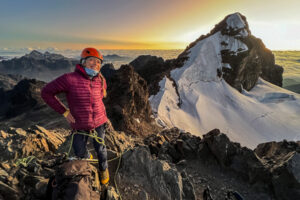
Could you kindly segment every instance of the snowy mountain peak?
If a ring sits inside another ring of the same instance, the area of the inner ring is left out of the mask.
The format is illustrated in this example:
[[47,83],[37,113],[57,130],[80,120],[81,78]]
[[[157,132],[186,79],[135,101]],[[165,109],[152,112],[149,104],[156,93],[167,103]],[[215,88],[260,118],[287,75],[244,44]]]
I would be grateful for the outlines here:
[[222,78],[222,68],[232,69],[229,63],[223,62],[222,53],[225,52],[230,52],[230,54],[236,56],[240,53],[248,51],[248,46],[239,39],[239,38],[248,36],[248,27],[247,22],[244,21],[242,16],[238,12],[228,16],[221,22],[217,25],[215,29],[211,31],[211,33],[201,39],[201,37],[195,41],[193,46],[187,51],[187,55],[188,59],[185,63],[184,66],[173,71],[171,74],[174,79],[178,81],[181,77],[190,82],[194,83],[198,81],[220,81],[220,78]]
[[274,56],[270,50],[266,49],[261,40],[254,37],[250,31],[245,17],[239,13],[235,13],[226,17],[208,34],[200,37],[188,46],[184,52],[180,54],[175,62],[182,64],[170,69],[169,76],[165,76],[159,83],[160,90],[154,95],[150,97],[151,106],[158,123],[167,127],[175,127],[192,133],[196,135],[200,135],[216,128],[227,134],[231,140],[236,141],[247,147],[253,148],[259,143],[282,139],[295,140],[300,140],[300,125],[298,121],[300,117],[300,96],[294,93],[280,88],[282,81],[282,67],[275,65]]

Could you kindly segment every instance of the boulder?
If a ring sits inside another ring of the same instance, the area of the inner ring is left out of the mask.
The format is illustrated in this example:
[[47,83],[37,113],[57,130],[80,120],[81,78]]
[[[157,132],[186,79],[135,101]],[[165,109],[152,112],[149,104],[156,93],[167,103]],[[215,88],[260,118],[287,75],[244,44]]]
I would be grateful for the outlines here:
[[271,174],[271,182],[275,193],[278,199],[300,199],[300,142],[293,142],[283,141],[281,142],[271,142],[259,144],[254,151],[261,158],[262,162],[264,162],[266,167]]
[[[120,180],[133,184],[137,184],[142,186],[146,190],[148,194],[152,194],[154,199],[196,199],[193,189],[193,185],[187,179],[183,178],[181,174],[171,165],[165,161],[161,161],[156,159],[153,159],[148,148],[140,146],[128,152],[123,155],[123,161],[120,169],[120,173],[125,177],[125,180]],[[127,177],[131,177],[131,179],[127,179]]]

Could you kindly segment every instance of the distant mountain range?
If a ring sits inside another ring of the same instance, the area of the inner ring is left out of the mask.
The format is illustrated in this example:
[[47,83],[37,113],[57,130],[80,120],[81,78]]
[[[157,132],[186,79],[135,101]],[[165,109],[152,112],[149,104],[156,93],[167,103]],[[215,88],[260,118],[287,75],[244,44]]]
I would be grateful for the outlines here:
[[43,53],[33,50],[32,52],[23,56],[19,58],[14,58],[10,60],[4,60],[0,62],[0,67],[1,73],[10,74],[18,74],[30,78],[36,78],[47,82],[55,78],[64,73],[73,71],[74,67],[78,62],[78,60],[67,58],[59,54],[55,54],[47,52]]

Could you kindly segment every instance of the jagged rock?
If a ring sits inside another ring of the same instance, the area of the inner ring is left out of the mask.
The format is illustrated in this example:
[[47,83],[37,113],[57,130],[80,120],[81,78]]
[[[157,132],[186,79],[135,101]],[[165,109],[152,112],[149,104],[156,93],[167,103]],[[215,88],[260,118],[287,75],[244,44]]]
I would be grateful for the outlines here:
[[108,97],[104,101],[109,119],[110,119],[113,126],[116,130],[121,131],[128,133],[147,135],[148,134],[160,130],[151,116],[152,114],[151,108],[148,99],[147,85],[144,79],[139,76],[133,69],[130,65],[122,65],[121,67],[112,78],[110,83],[108,86]]
[[177,127],[171,129],[167,129],[158,134],[154,135],[154,134],[144,139],[144,144],[148,145],[150,150],[151,154],[155,154],[157,156],[161,159],[176,163],[183,159],[189,158],[193,158],[197,157],[199,145],[201,140],[200,137],[194,136],[189,133],[184,132],[180,132]]
[[115,73],[116,71],[113,64],[111,63],[110,63],[103,65],[101,68],[101,72],[102,74],[105,78],[107,82],[108,83],[109,83],[112,77]]
[[187,194],[183,193],[189,191],[190,186],[185,186],[187,180],[183,181],[181,174],[174,167],[170,166],[167,162],[154,159],[151,157],[150,150],[145,147],[138,147],[125,154],[124,153],[122,165],[120,171],[125,177],[131,177],[131,179],[121,180],[122,181],[131,182],[131,184],[137,184],[142,186],[146,190],[148,194],[154,195],[153,198],[160,199],[185,199],[189,194],[189,199],[193,199],[197,198],[191,193]]
[[0,72],[7,74],[19,74],[29,78],[33,78],[45,81],[50,81],[62,74],[73,71],[74,67],[80,61],[73,59],[67,58],[61,55],[49,53],[50,52],[41,53],[35,50],[31,51],[33,52],[19,58],[14,58],[10,60],[6,60],[0,61]]
[[235,143],[230,141],[228,137],[225,134],[221,133],[219,129],[214,129],[208,133],[203,136],[202,142],[206,144],[210,150],[217,159],[220,164],[224,167],[228,167],[238,173],[242,176],[247,180],[252,183],[259,181],[268,181],[269,177],[267,173],[265,173],[263,165],[254,153],[254,152],[249,149],[245,147],[241,147],[239,143]]
[[180,54],[177,59],[173,59],[164,61],[161,57],[152,56],[148,55],[143,55],[138,57],[130,63],[134,68],[137,73],[143,78],[146,80],[148,87],[149,94],[152,95],[156,94],[159,90],[159,86],[158,82],[165,76],[171,77],[170,76],[170,72],[171,70],[176,68],[182,66],[183,62],[186,60],[185,53],[184,54]]

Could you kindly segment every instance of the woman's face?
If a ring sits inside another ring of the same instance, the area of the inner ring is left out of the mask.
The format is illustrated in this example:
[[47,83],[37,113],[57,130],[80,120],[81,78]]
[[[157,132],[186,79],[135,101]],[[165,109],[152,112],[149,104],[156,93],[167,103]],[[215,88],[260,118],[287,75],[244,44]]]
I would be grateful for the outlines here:
[[91,69],[98,71],[100,71],[101,63],[101,62],[98,58],[94,57],[91,57],[87,58],[83,64],[83,66],[84,66]]

